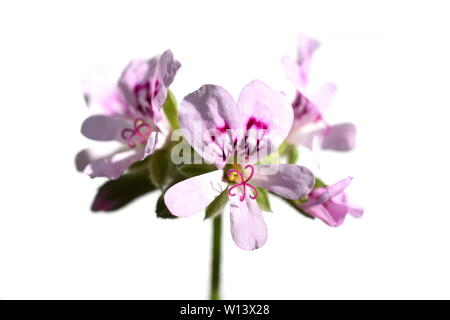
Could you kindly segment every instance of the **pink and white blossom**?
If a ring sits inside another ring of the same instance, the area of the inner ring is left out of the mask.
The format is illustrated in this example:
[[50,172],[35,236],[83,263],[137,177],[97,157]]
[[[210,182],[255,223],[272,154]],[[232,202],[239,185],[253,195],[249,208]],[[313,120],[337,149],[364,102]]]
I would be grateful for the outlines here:
[[[284,57],[282,61],[287,78],[292,81],[297,90],[295,99],[292,105],[294,112],[294,123],[291,131],[287,139],[290,143],[303,146],[312,149],[314,143],[318,143],[319,148],[341,151],[345,151],[354,149],[356,129],[354,125],[350,123],[345,123],[334,125],[326,124],[323,114],[325,110],[329,105],[332,97],[336,91],[336,86],[332,83],[324,83],[316,94],[308,94],[308,79],[310,66],[313,54],[318,49],[320,45],[316,40],[300,34],[298,38],[297,55],[296,59],[289,57]],[[307,127],[312,125],[320,128],[308,131]]]
[[82,134],[87,138],[98,141],[114,141],[119,145],[116,149],[107,153],[100,153],[95,149],[85,149],[79,152],[76,157],[76,165],[78,170],[87,174],[91,177],[107,177],[111,179],[116,179],[133,163],[143,159],[154,152],[155,148],[160,144],[168,129],[163,115],[162,108],[167,96],[168,88],[173,81],[177,71],[181,65],[173,56],[172,51],[168,50],[163,53],[148,60],[134,60],[130,62],[123,72],[118,82],[106,89],[91,85],[86,89],[85,96],[88,105],[95,113],[84,121],[81,128]]
[[364,211],[363,208],[350,204],[348,197],[344,191],[352,181],[352,177],[348,177],[340,181],[333,185],[314,189],[308,196],[308,200],[306,202],[299,205],[304,212],[313,217],[320,219],[330,226],[335,227],[339,226],[343,223],[346,216],[348,214],[354,217],[358,218],[362,216]]
[[[224,88],[214,85],[204,85],[198,90],[186,96],[180,105],[179,114],[180,127],[185,133],[185,137],[194,149],[203,156],[205,149],[212,150],[215,157],[213,163],[217,166],[218,170],[190,178],[174,185],[165,194],[164,200],[171,213],[179,217],[187,217],[201,212],[227,187],[230,205],[231,233],[234,241],[241,249],[250,250],[260,248],[267,241],[267,229],[260,209],[256,201],[258,194],[256,187],[260,187],[289,199],[299,199],[307,195],[314,185],[314,176],[306,167],[289,164],[277,164],[276,170],[267,170],[274,165],[255,164],[259,159],[258,154],[262,145],[269,146],[274,152],[287,136],[293,120],[293,110],[283,94],[272,89],[262,82],[255,80],[244,87],[236,103],[232,97]],[[243,163],[232,162],[231,168],[226,171],[226,165],[241,150],[244,157],[238,157]],[[194,138],[199,125],[204,134],[199,138]],[[250,135],[257,138],[249,140]]]

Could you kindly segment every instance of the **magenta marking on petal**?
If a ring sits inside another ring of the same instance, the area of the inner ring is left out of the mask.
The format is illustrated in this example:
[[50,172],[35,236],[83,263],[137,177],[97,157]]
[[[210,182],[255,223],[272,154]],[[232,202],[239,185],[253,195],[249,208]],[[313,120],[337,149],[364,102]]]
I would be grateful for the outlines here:
[[157,80],[156,80],[154,85],[153,98],[153,99],[157,96],[159,92],[159,88],[160,82]]
[[219,127],[217,127],[217,130],[222,134],[226,133],[226,131],[230,129],[229,125],[225,122],[225,124],[223,126]]
[[247,122],[246,127],[247,130],[252,129],[250,128],[254,127],[257,129],[262,129],[267,130],[268,128],[268,124],[261,120],[259,120],[254,117],[250,117]]
[[248,164],[250,165],[246,165],[244,169],[250,168],[251,172],[248,178],[246,179],[245,180],[242,174],[239,170],[233,169],[228,170],[227,174],[229,178],[234,173],[238,175],[240,177],[241,181],[240,183],[234,185],[228,189],[228,195],[230,196],[234,196],[236,195],[235,191],[233,194],[232,190],[240,186],[244,187],[243,188],[243,193],[240,198],[240,201],[244,201],[246,194],[246,187],[248,187],[253,190],[253,194],[249,194],[249,197],[254,200],[258,197],[258,192],[256,188],[248,182],[250,181],[254,174],[254,169],[253,165]]
[[[317,107],[305,96],[301,93],[299,92],[298,91],[295,99],[292,104],[292,105],[294,112],[294,116],[296,120],[301,120],[305,117],[311,117],[311,115],[314,117],[309,120],[314,123],[319,121],[322,120],[322,116],[320,112],[318,112]],[[318,113],[315,116],[314,113]]]
[[[126,128],[122,130],[121,135],[123,139],[127,140],[127,143],[130,148],[134,148],[136,146],[135,137],[140,138],[139,142],[142,144],[146,144],[149,136],[151,132],[151,128],[149,124],[145,122],[145,120],[141,118],[137,118],[134,123],[134,128],[130,129],[131,128]],[[142,128],[146,128],[145,129],[144,133],[142,132]]]
[[292,105],[293,109],[296,109],[300,107],[302,103],[303,95],[298,92],[297,93],[293,102],[292,101]]
[[[153,117],[152,102],[153,98],[151,93],[152,91],[151,83],[150,82],[146,82],[144,83],[140,83],[136,85],[135,86],[133,91],[135,96],[137,106],[136,106],[139,111],[143,114],[147,114]],[[144,96],[142,98],[144,99],[141,99],[141,94],[142,90],[144,92]],[[142,104],[143,101],[145,105]]]

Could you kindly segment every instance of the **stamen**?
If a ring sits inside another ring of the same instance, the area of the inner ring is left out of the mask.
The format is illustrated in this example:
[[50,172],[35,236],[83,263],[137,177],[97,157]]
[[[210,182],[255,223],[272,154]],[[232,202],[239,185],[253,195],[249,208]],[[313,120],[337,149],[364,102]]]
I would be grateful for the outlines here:
[[238,193],[231,191],[241,185],[243,189],[243,193],[240,198],[240,201],[244,201],[246,194],[246,187],[248,187],[253,190],[253,194],[249,194],[249,197],[254,200],[258,197],[258,192],[256,188],[248,182],[250,181],[254,174],[254,169],[253,165],[248,164],[250,165],[246,165],[244,169],[250,168],[251,172],[247,179],[244,179],[243,175],[240,170],[235,169],[231,169],[227,171],[228,177],[233,180],[230,181],[232,181],[237,180],[236,179],[235,175],[236,175],[240,178],[236,181],[241,181],[241,182],[234,185],[228,189],[228,195],[230,196],[234,196]]
[[[141,118],[137,118],[134,123],[134,128],[126,128],[122,130],[121,135],[123,139],[127,140],[127,143],[130,148],[132,148],[136,147],[136,141],[135,137],[139,138],[138,139],[138,142],[144,145],[147,143],[147,140],[150,135],[151,132],[151,128],[149,124],[145,122],[145,120]],[[142,128],[145,128],[144,132],[142,132]]]

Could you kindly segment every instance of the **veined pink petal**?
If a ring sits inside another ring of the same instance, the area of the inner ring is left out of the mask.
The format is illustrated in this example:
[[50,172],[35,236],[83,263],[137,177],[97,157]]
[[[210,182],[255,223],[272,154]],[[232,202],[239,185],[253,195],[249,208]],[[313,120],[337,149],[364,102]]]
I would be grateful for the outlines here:
[[[280,164],[276,165],[254,165],[255,172],[251,182],[258,186],[275,193],[284,198],[296,200],[305,197],[313,188],[315,179],[313,173],[305,167],[293,164]],[[267,174],[269,173],[275,173],[273,174]]]
[[228,159],[231,154],[238,156],[238,161],[247,162],[255,162],[274,152],[286,137],[290,129],[293,118],[293,110],[283,94],[272,89],[260,81],[256,80],[247,85],[242,91],[237,105],[226,90],[218,86],[212,85],[204,85],[198,90],[185,97],[180,106],[179,115],[180,128],[185,129],[185,138],[203,158],[221,167]]
[[237,103],[239,111],[237,117],[241,122],[240,127],[246,130],[249,136],[259,137],[259,147],[255,147],[250,150],[250,155],[256,155],[258,149],[265,148],[274,152],[287,136],[291,128],[294,116],[292,108],[290,104],[283,93],[274,90],[261,81],[255,79],[243,88]]
[[311,100],[307,97],[302,92],[298,91],[296,95],[295,101],[291,104],[294,112],[294,123],[293,127],[295,131],[296,130],[307,124],[315,123],[322,119],[322,114],[318,106]]
[[188,217],[198,213],[205,209],[226,187],[226,183],[222,182],[223,172],[224,171],[218,170],[193,177],[178,183],[169,188],[165,194],[164,199],[166,206],[173,215],[180,217]]
[[182,65],[176,60],[175,60],[171,51],[167,50],[161,55],[155,57],[149,60],[144,60],[138,59],[131,61],[125,69],[119,81],[119,86],[125,97],[131,114],[146,115],[152,118],[156,124],[161,120],[161,109],[166,99],[168,86],[171,84],[177,71]]
[[150,76],[150,69],[151,67],[155,68],[157,62],[155,58],[148,60],[141,59],[135,59],[129,62],[125,68],[120,78],[118,83],[120,88],[124,94],[127,101],[128,105],[135,107],[141,103],[140,99],[145,100],[141,102],[148,104],[148,101],[145,101],[147,93],[149,93],[151,97],[151,92],[145,92],[143,91],[144,87],[148,84]]
[[267,228],[260,210],[256,201],[247,197],[242,201],[239,200],[239,196],[230,197],[230,211],[231,231],[232,237],[237,246],[245,250],[254,250],[259,248],[265,244],[267,240]]
[[237,134],[236,129],[240,129],[241,118],[240,112],[231,96],[226,90],[219,86],[213,85],[204,85],[199,89],[191,93],[184,98],[180,105],[179,112],[179,120],[180,128],[185,131],[185,138],[198,153],[212,162],[217,163],[224,163],[227,159],[234,145],[234,141],[240,139],[233,134]]
[[90,139],[101,141],[119,141],[123,142],[124,140],[121,134],[123,130],[131,126],[132,126],[133,122],[123,117],[119,116],[95,115],[86,119],[83,123],[81,129],[81,133],[86,137]]

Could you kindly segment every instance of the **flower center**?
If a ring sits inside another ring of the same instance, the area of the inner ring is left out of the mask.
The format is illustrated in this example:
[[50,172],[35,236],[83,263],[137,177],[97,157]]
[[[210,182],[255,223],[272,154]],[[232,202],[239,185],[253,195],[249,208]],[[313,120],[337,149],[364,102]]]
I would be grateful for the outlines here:
[[129,147],[132,148],[136,147],[137,143],[145,145],[151,132],[151,128],[149,124],[145,120],[141,118],[137,118],[134,123],[134,128],[126,128],[122,130],[121,134],[122,138],[126,140]]
[[229,182],[237,182],[228,189],[228,196],[235,196],[238,194],[232,191],[240,186],[241,186],[243,191],[240,197],[240,201],[244,201],[246,194],[247,187],[251,189],[254,192],[249,194],[250,199],[256,199],[258,195],[257,188],[252,185],[249,182],[253,176],[254,172],[254,168],[253,165],[247,164],[244,169],[250,169],[251,171],[246,179],[241,170],[240,166],[233,165],[234,168],[228,170],[227,174]]

